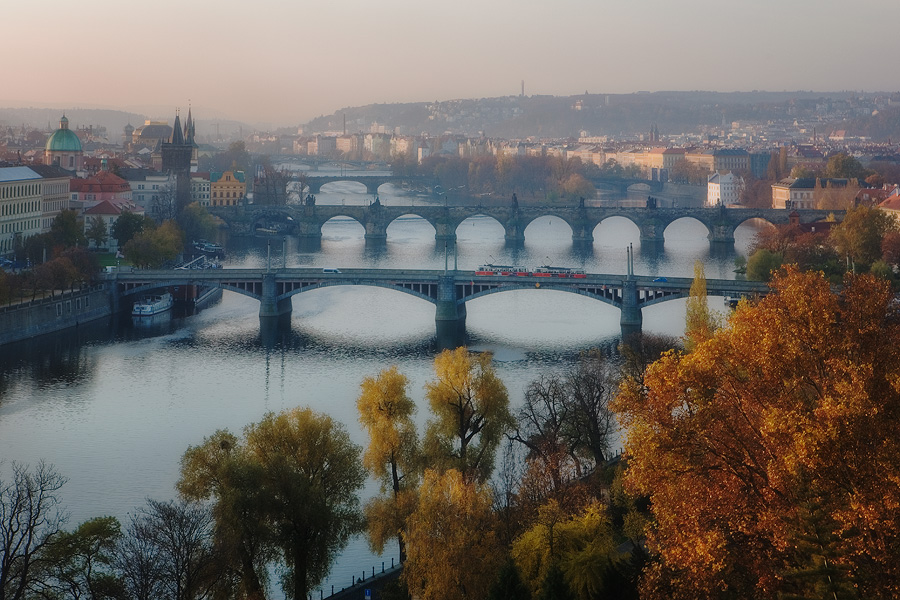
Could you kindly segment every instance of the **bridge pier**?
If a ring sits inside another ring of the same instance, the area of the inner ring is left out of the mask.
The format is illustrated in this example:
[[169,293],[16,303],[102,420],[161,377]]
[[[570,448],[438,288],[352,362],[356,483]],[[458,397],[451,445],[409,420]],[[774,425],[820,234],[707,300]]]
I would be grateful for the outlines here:
[[508,245],[524,245],[525,240],[524,229],[520,227],[520,225],[518,221],[511,223],[504,224],[505,234],[505,240]]
[[438,285],[435,320],[438,345],[441,349],[454,348],[465,344],[465,332],[466,310],[465,303],[457,301],[456,292],[455,277],[451,275],[444,275],[439,277]]
[[292,311],[292,302],[290,297],[281,299],[277,299],[277,293],[274,273],[267,273],[263,275],[262,292],[259,315],[261,319],[273,317],[278,318],[286,315],[290,315]]
[[433,224],[435,228],[435,239],[437,243],[444,242],[450,245],[455,245],[457,240],[456,230],[454,224],[440,220]]
[[630,337],[636,333],[640,333],[642,328],[642,310],[639,304],[637,284],[635,280],[629,279],[623,282],[621,314],[620,325],[623,339]]

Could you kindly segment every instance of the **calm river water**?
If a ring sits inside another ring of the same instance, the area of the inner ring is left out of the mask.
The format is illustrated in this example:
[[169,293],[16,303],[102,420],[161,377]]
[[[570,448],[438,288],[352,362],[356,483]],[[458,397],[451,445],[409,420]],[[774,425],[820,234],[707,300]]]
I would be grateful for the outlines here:
[[[356,443],[366,444],[354,410],[361,380],[395,363],[410,380],[409,392],[419,405],[418,421],[423,425],[427,417],[422,386],[432,377],[434,306],[410,296],[382,289],[337,286],[294,297],[291,331],[273,345],[260,341],[257,301],[226,292],[221,302],[193,316],[175,316],[149,328],[137,328],[126,318],[46,339],[0,348],[0,459],[4,476],[11,461],[33,464],[44,458],[70,479],[61,493],[71,516],[70,527],[94,516],[115,515],[123,521],[148,498],[173,498],[181,453],[221,427],[237,432],[266,413],[302,405],[324,412],[343,423]],[[467,329],[472,349],[493,351],[498,373],[509,388],[512,405],[520,404],[526,385],[543,372],[566,367],[580,352],[599,345],[614,347],[619,333],[619,310],[574,294],[535,290],[493,295],[468,303]],[[471,269],[485,262],[582,267],[591,272],[625,273],[625,246],[634,243],[637,274],[692,277],[694,260],[703,260],[708,278],[733,278],[733,254],[711,256],[704,226],[686,219],[669,226],[663,253],[641,252],[638,229],[625,219],[611,219],[597,227],[592,250],[574,254],[568,225],[550,216],[528,226],[524,248],[505,248],[502,226],[487,218],[472,218],[458,227],[458,268]],[[435,245],[433,228],[422,219],[409,217],[390,225],[387,244],[380,249],[366,248],[360,224],[336,219],[324,226],[321,251],[301,254],[289,239],[284,257],[282,238],[229,240],[227,266],[291,266],[415,268],[444,268],[444,247]],[[394,555],[372,556],[363,539],[355,539],[343,554],[323,589],[347,587],[351,579]],[[677,335],[683,333],[684,301],[674,301],[644,309],[644,331]],[[318,203],[368,203],[371,199],[361,185],[334,183],[318,195]],[[383,185],[380,200],[386,204],[431,203]],[[743,254],[756,229],[750,224],[739,229],[735,250]],[[364,494],[374,494],[377,485],[370,483]]]

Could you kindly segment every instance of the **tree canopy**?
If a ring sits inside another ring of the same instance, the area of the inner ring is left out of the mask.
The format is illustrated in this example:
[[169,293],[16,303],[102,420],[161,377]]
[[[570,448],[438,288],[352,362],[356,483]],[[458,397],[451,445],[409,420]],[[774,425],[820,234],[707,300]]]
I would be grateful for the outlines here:
[[241,571],[246,591],[254,595],[261,594],[261,583],[264,579],[262,565],[277,552],[284,567],[282,586],[290,599],[301,600],[307,597],[309,590],[327,574],[333,561],[352,535],[363,529],[357,492],[364,482],[365,473],[360,460],[360,449],[351,442],[345,429],[328,416],[300,408],[276,414],[269,413],[260,422],[246,427],[242,441],[227,432],[217,432],[200,446],[189,448],[182,460],[182,474],[178,488],[185,497],[200,499],[211,497],[216,501],[217,537],[221,543],[229,545]]
[[[393,536],[398,536],[401,562],[406,557],[401,533],[404,528],[404,523],[414,503],[414,491],[418,481],[417,475],[421,457],[415,425],[412,419],[416,407],[406,392],[408,380],[393,366],[380,372],[377,377],[366,377],[361,385],[362,390],[357,402],[360,422],[369,434],[370,442],[363,455],[363,463],[372,475],[381,481],[381,496],[375,497],[366,504],[370,544],[380,554],[387,539]],[[389,489],[390,495],[384,496]]]
[[643,598],[791,597],[840,597],[855,590],[859,597],[886,598],[900,595],[900,516],[900,438],[895,434],[900,411],[900,310],[887,283],[870,276],[848,276],[842,291],[835,294],[821,273],[802,273],[790,268],[774,278],[773,292],[754,306],[742,302],[727,325],[688,354],[671,352],[649,367],[642,383],[632,380],[625,383],[616,404],[626,431],[627,485],[632,492],[649,496],[655,521],[647,543],[657,558],[644,577]]
[[512,423],[506,387],[495,373],[491,364],[492,356],[488,353],[472,354],[464,346],[453,350],[445,350],[434,359],[436,379],[426,384],[426,395],[433,415],[428,424],[425,443],[426,452],[434,465],[443,468],[457,468],[467,480],[486,481],[492,472],[496,450],[504,434]]

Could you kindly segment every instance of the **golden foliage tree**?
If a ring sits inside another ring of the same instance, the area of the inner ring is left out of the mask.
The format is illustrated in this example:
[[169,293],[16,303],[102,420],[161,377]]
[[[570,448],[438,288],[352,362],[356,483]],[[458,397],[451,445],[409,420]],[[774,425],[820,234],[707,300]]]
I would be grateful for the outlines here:
[[823,275],[788,270],[775,277],[772,293],[754,306],[742,303],[725,327],[687,354],[669,353],[649,368],[642,384],[625,383],[616,404],[627,433],[626,452],[629,463],[626,481],[631,491],[650,496],[655,521],[647,543],[658,559],[645,574],[643,589],[646,598],[805,597],[821,592],[830,597],[900,597],[900,439],[897,435],[900,407],[900,310],[887,283],[868,276],[848,276],[841,294],[833,293]]
[[425,472],[419,495],[417,508],[410,516],[405,537],[408,555],[404,568],[404,575],[412,595],[423,600],[465,600],[471,598],[483,598],[491,585],[503,560],[503,552],[495,534],[491,492],[485,484],[467,481],[457,469],[451,469],[441,472],[429,469]]
[[535,523],[513,542],[512,556],[535,597],[542,592],[542,587],[554,565],[558,566],[563,572],[567,586],[579,598],[587,599],[602,597],[604,573],[615,558],[615,546],[609,520],[603,507],[595,501],[576,514],[570,514],[561,508],[554,499],[540,508]]
[[433,415],[426,432],[425,449],[431,463],[439,468],[457,468],[467,481],[486,481],[492,474],[495,454],[503,435],[512,424],[506,387],[495,373],[491,364],[492,358],[489,353],[471,354],[464,346],[453,350],[445,350],[434,359],[435,380],[426,384],[426,395]]
[[716,329],[716,320],[715,316],[708,306],[706,278],[703,263],[697,259],[694,266],[694,277],[686,304],[685,348],[690,351],[698,344],[709,338]]
[[[366,505],[365,510],[369,526],[368,531],[370,544],[377,553],[381,553],[387,540],[395,535],[398,539],[401,563],[406,557],[401,533],[404,522],[413,507],[419,457],[419,447],[415,424],[412,419],[416,407],[406,392],[408,379],[393,366],[380,372],[377,377],[368,377],[363,380],[361,394],[357,401],[360,422],[369,434],[370,442],[363,455],[363,464],[372,475],[381,481],[381,496],[372,498]],[[385,496],[390,489],[390,496]]]

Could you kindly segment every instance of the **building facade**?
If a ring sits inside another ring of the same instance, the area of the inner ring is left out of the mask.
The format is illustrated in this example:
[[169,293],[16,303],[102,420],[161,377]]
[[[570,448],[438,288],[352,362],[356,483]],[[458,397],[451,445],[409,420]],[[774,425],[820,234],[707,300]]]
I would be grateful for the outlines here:
[[246,185],[244,172],[240,171],[226,171],[221,173],[210,173],[210,206],[234,206],[242,203],[246,194]]
[[22,166],[0,168],[0,254],[10,254],[28,238],[41,232],[42,224],[42,192],[43,184],[42,177],[32,169]]
[[707,206],[711,207],[720,206],[732,206],[738,204],[740,200],[740,196],[743,189],[744,179],[730,172],[725,174],[715,173],[709,176],[708,181]]

